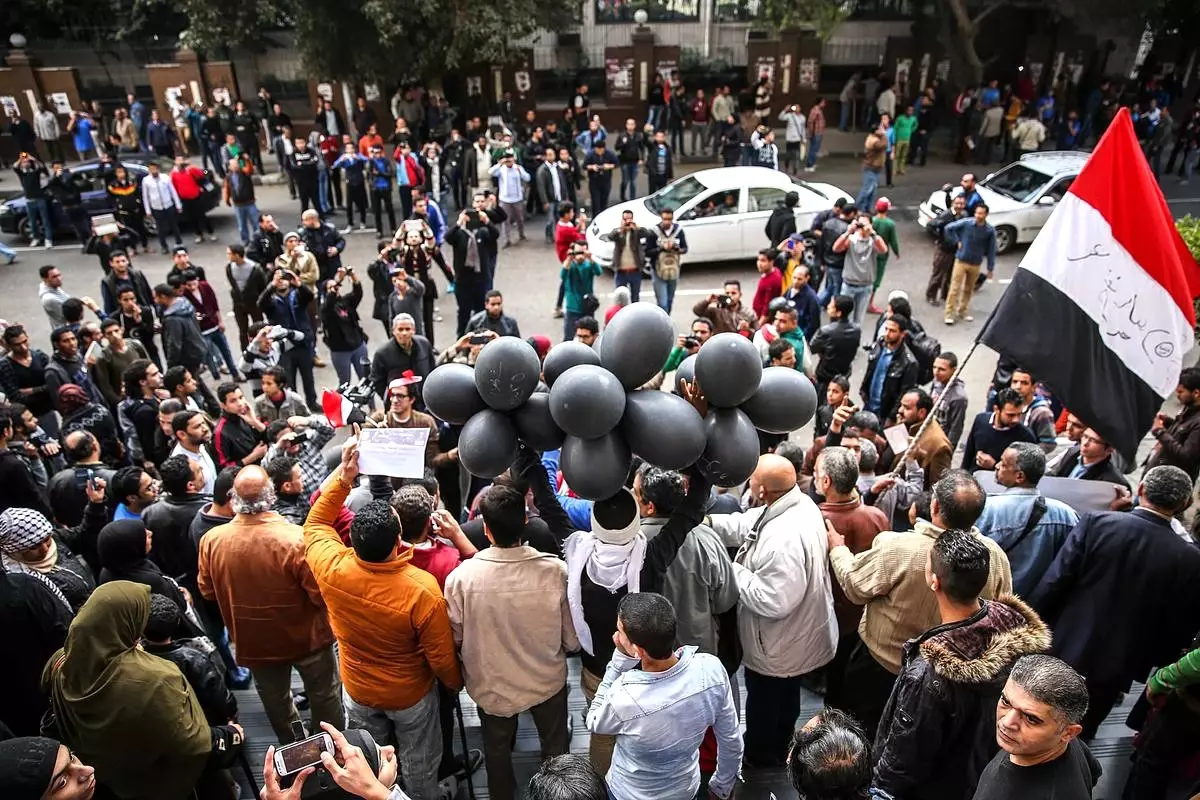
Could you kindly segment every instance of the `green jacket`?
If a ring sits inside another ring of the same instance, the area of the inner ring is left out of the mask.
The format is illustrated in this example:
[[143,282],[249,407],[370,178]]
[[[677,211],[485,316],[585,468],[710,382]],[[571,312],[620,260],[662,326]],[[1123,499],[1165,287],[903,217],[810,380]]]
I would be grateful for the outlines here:
[[917,129],[918,121],[916,115],[902,114],[896,118],[894,123],[895,139],[898,142],[903,142],[910,141],[913,133]]
[[1200,683],[1200,648],[1190,651],[1176,662],[1160,669],[1152,675],[1147,683],[1152,694],[1166,694],[1174,690],[1183,690]]
[[669,373],[677,369],[679,365],[688,355],[687,351],[682,347],[676,346],[671,351],[662,369],[663,374]]
[[900,254],[898,238],[894,221],[887,217],[875,216],[871,223],[873,228],[884,240],[888,246],[889,250],[877,255],[877,267],[881,269],[887,264],[890,253],[894,252],[898,257]]

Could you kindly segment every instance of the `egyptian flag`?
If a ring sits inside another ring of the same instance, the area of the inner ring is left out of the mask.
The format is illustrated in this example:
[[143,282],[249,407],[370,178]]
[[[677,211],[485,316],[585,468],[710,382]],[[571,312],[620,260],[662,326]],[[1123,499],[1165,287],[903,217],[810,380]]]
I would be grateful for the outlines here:
[[362,424],[365,420],[365,415],[361,409],[343,395],[335,391],[325,389],[322,394],[322,410],[330,425],[336,428],[348,426],[357,423]]
[[1127,108],[1121,109],[1079,175],[1025,255],[1013,279],[977,340],[1031,370],[1069,408],[1130,460],[1164,400],[1177,386],[1183,357],[1193,344],[1195,320],[1193,298],[1200,294],[1200,269],[1174,226],[1173,217],[1138,144]]

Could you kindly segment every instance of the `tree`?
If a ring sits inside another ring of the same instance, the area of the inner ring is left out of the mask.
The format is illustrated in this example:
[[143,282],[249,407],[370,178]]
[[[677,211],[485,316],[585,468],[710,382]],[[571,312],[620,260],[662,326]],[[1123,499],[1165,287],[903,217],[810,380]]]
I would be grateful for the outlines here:
[[854,0],[762,0],[760,7],[759,22],[769,29],[776,30],[804,27],[814,28],[821,39],[827,39],[832,33],[854,10]]
[[294,27],[299,52],[309,74],[344,81],[392,83],[417,78],[436,83],[448,71],[477,64],[504,61],[512,42],[542,29],[561,30],[577,23],[580,7],[574,0],[490,0],[486,4],[465,0],[223,0],[182,0],[181,4],[191,20],[183,41],[203,53],[238,45],[261,46],[274,26]]

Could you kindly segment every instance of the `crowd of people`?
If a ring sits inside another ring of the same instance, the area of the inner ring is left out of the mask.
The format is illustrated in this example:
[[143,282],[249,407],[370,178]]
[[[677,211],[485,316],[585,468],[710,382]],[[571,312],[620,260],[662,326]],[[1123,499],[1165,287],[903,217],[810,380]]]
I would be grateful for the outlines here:
[[[1153,449],[1132,486],[1134,466],[1021,365],[1001,359],[985,397],[972,397],[905,291],[874,304],[889,256],[901,249],[887,199],[874,197],[889,145],[875,141],[875,187],[820,214],[808,259],[789,196],[768,223],[754,291],[734,278],[693,306],[694,319],[647,388],[668,387],[707,415],[703,390],[673,375],[713,334],[736,333],[755,343],[765,364],[803,372],[820,398],[810,447],[785,434],[761,434],[761,457],[746,487],[714,488],[699,469],[669,470],[636,461],[621,492],[598,502],[575,497],[559,472],[560,453],[521,445],[514,465],[493,481],[470,475],[458,459],[459,427],[429,414],[421,385],[440,364],[474,364],[491,341],[523,335],[494,283],[503,250],[524,240],[525,213],[544,212],[559,262],[563,338],[590,346],[650,276],[655,303],[670,312],[687,241],[668,210],[647,230],[627,215],[613,232],[614,303],[602,312],[575,192],[586,173],[594,210],[603,209],[619,166],[623,196],[638,174],[625,146],[661,181],[670,180],[669,112],[651,109],[649,140],[634,119],[613,142],[594,117],[560,148],[554,121],[518,134],[446,129],[462,161],[440,161],[436,142],[401,134],[389,159],[365,114],[352,123],[368,135],[336,147],[351,129],[323,103],[318,138],[272,140],[302,208],[295,230],[254,209],[251,171],[261,170],[261,152],[234,134],[222,188],[227,202],[248,210],[224,256],[229,295],[223,301],[178,239],[166,281],[153,285],[139,269],[135,218],[163,222],[184,208],[175,174],[199,181],[183,155],[169,176],[152,171],[115,229],[93,225],[85,241],[102,263],[101,303],[69,293],[55,265],[39,269],[41,309],[53,330],[44,350],[18,321],[5,326],[0,364],[0,615],[15,647],[1,665],[0,722],[16,737],[0,742],[0,793],[6,797],[233,798],[246,740],[233,690],[255,689],[279,746],[325,731],[335,745],[320,767],[352,797],[429,800],[450,795],[482,765],[491,797],[521,795],[512,755],[520,716],[533,717],[543,763],[525,791],[532,798],[728,798],[744,776],[784,769],[801,798],[1090,798],[1101,768],[1086,746],[1132,684],[1148,682],[1132,723],[1142,730],[1126,795],[1133,800],[1165,799],[1195,753],[1198,613],[1188,599],[1200,576],[1200,554],[1184,522],[1200,467],[1200,370],[1179,375],[1179,415],[1155,420]],[[973,289],[995,266],[986,212],[970,175],[947,194],[926,301],[944,308],[944,323],[969,322]],[[428,430],[423,477],[362,475],[354,435],[333,451],[335,415],[315,393],[321,341],[347,395],[355,379],[368,388],[366,425]],[[371,349],[358,310],[366,293],[331,215],[340,202],[365,225],[367,185],[380,236],[378,256],[365,270],[384,340]],[[1084,512],[1039,490],[1046,477],[1112,484],[1109,510]],[[441,350],[433,344],[440,296],[433,265],[455,289],[457,340]],[[463,690],[477,706],[483,751],[456,751],[454,729]],[[281,778],[270,749],[262,773],[265,799],[298,798],[313,769]],[[407,93],[396,101],[397,133],[430,128]],[[576,657],[587,714],[574,722],[568,711],[568,666]],[[823,696],[824,709],[798,729],[802,690]],[[754,94],[759,125],[770,121],[770,82]],[[587,756],[567,754],[576,723],[590,734]],[[332,163],[295,169],[324,148],[335,137]],[[542,360],[554,345],[547,336],[528,337]],[[115,151],[112,188],[129,189]],[[392,182],[399,186],[402,220],[393,220]],[[17,168],[48,181],[29,157]]]

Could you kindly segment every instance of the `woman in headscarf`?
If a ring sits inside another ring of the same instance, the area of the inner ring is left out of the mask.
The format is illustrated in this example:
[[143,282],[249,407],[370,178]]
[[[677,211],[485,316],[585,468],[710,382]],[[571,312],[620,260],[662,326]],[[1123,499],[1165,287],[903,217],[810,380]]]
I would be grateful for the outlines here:
[[8,800],[90,800],[94,795],[96,784],[93,768],[85,764],[66,746],[53,739],[38,736],[13,738],[0,742],[0,796]]
[[162,572],[158,565],[148,558],[152,545],[153,536],[141,519],[128,519],[107,523],[100,532],[98,543],[100,570],[99,581],[101,585],[116,581],[130,581],[148,586],[152,593],[163,596],[173,601],[184,615],[182,625],[175,635],[181,639],[204,635],[204,631],[187,616],[189,611],[189,599],[176,581]]
[[71,624],[64,647],[49,660],[42,676],[42,688],[49,696],[60,738],[85,763],[94,766],[97,783],[122,800],[183,800],[187,798],[231,798],[229,787],[221,780],[218,770],[228,767],[240,752],[243,735],[239,726],[208,726],[195,695],[175,665],[137,647],[150,615],[150,588],[123,580],[99,586]]
[[25,508],[10,508],[0,514],[0,561],[7,572],[39,573],[56,586],[75,613],[96,587],[92,570],[82,557],[75,554],[69,544],[84,539],[94,540],[107,518],[103,500],[103,490],[100,490],[101,501],[90,503],[83,523],[74,530],[56,529],[44,515],[37,511]]
[[124,462],[124,446],[111,412],[103,406],[92,401],[84,389],[75,384],[63,384],[58,391],[59,408],[63,417],[61,429],[63,438],[69,433],[75,430],[84,430],[95,436],[100,446],[101,460],[106,464],[113,467],[121,466]]

